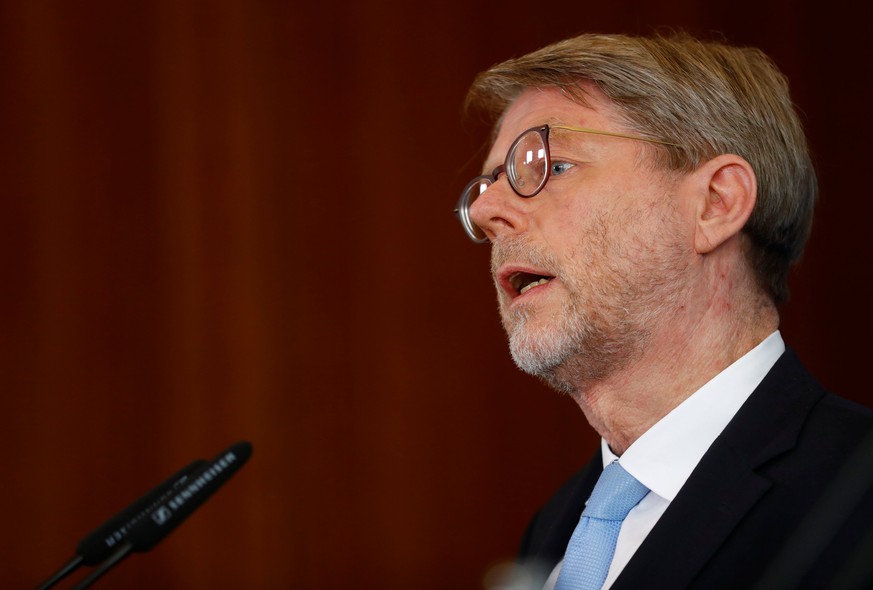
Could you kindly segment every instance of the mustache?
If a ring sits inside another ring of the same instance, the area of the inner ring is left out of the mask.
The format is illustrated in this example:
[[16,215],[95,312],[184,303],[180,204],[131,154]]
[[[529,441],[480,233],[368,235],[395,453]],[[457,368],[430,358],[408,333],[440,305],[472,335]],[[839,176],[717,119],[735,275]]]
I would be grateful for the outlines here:
[[496,278],[500,268],[508,262],[532,266],[553,276],[557,276],[561,265],[555,255],[547,250],[544,246],[534,243],[530,240],[522,237],[508,237],[492,243],[491,256],[491,275]]

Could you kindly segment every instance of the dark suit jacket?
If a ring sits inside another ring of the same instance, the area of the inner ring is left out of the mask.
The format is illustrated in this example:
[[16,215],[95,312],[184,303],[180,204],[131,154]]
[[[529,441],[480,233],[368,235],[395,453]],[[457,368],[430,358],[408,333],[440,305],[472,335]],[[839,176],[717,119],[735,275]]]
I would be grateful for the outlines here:
[[[676,497],[613,585],[613,590],[644,589],[865,588],[873,586],[864,576],[873,570],[873,438],[873,412],[826,392],[805,370],[794,353],[788,349],[711,446]],[[599,451],[590,464],[567,482],[533,519],[522,542],[519,558],[521,563],[538,565],[547,574],[561,558],[586,501],[603,467]]]

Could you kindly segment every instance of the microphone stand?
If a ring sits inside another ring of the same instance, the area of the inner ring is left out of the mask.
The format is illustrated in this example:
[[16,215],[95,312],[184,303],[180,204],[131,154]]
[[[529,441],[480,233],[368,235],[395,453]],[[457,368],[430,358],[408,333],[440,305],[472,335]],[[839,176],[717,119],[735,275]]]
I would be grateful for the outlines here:
[[81,564],[83,560],[82,556],[76,554],[68,563],[63,566],[53,575],[39,586],[38,586],[37,590],[47,590],[52,587],[68,575],[77,569]]
[[133,544],[129,541],[125,541],[104,561],[77,585],[72,590],[83,590],[87,588],[128,555],[133,549]]

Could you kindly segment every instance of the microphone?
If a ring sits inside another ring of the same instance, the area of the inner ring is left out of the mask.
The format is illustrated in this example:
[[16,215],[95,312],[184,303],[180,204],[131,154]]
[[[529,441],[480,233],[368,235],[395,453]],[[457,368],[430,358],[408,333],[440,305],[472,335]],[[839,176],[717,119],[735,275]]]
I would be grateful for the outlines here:
[[245,440],[233,445],[199,468],[189,475],[184,483],[164,500],[148,511],[147,516],[140,519],[128,528],[127,535],[103,563],[73,589],[84,590],[132,552],[146,552],[159,543],[201,505],[242,467],[252,454],[252,445]]
[[73,558],[48,579],[39,586],[37,590],[46,590],[83,565],[92,566],[104,560],[118,543],[125,538],[130,527],[139,521],[181,488],[191,474],[203,467],[207,462],[203,460],[196,460],[172,475],[83,538],[76,547],[76,553]]

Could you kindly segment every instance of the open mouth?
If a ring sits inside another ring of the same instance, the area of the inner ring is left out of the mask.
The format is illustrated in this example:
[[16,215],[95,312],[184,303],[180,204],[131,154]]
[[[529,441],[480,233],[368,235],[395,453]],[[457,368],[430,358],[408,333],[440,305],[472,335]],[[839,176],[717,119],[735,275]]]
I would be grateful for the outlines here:
[[508,282],[514,291],[516,296],[522,295],[531,289],[538,286],[545,285],[554,278],[554,276],[542,275],[525,272],[515,272],[508,277]]

